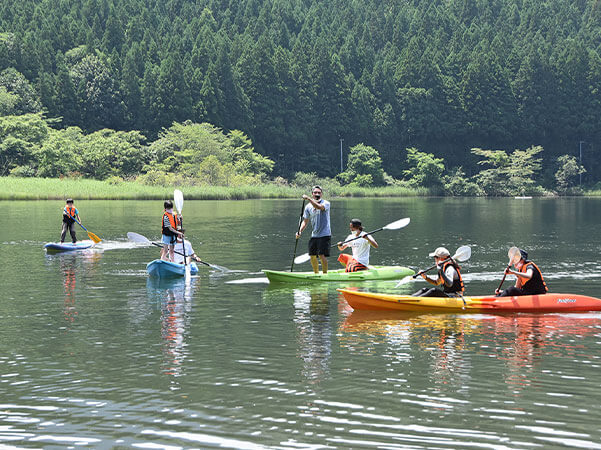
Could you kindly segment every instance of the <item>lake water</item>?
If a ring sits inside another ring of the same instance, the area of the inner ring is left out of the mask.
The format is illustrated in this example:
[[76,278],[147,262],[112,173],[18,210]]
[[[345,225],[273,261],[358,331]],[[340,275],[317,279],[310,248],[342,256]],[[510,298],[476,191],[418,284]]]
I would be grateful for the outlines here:
[[[127,241],[128,230],[159,239],[162,202],[118,201],[75,201],[85,226],[104,240],[100,247],[79,253],[46,255],[42,244],[59,240],[62,202],[1,202],[0,253],[3,263],[0,282],[0,447],[277,448],[601,448],[600,410],[601,313],[485,315],[414,315],[352,311],[335,289],[342,285],[269,285],[259,269],[289,269],[301,200],[254,200],[250,201],[185,201],[184,223],[195,250],[204,260],[232,269],[225,274],[205,269],[193,280],[155,283],[146,276],[145,264],[159,255],[157,247],[139,247]],[[402,264],[417,269],[432,265],[428,253],[443,244],[453,253],[460,245],[472,246],[472,258],[462,265],[468,294],[492,293],[500,281],[510,245],[525,247],[542,270],[551,291],[600,295],[601,199],[332,199],[333,241],[347,237],[349,219],[358,217],[369,231],[406,216],[412,219],[407,228],[375,234],[381,248],[372,251],[372,264]],[[363,289],[395,292],[396,282],[363,283]],[[402,287],[406,293],[426,285],[420,280]],[[299,244],[299,253],[306,252],[307,232]],[[339,265],[332,256],[329,266]],[[87,236],[78,228],[79,239]]]

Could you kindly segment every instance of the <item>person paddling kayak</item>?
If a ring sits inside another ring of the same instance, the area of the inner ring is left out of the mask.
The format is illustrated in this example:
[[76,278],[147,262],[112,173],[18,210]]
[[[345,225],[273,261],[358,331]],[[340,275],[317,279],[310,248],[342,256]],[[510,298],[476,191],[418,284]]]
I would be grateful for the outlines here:
[[174,260],[174,248],[177,236],[183,236],[182,232],[178,231],[178,228],[181,228],[181,218],[176,215],[173,211],[173,202],[167,199],[164,203],[164,210],[162,220],[162,240],[163,246],[160,259],[173,262]]
[[515,285],[504,290],[496,289],[495,294],[500,297],[545,294],[548,290],[541,271],[534,262],[528,260],[528,254],[524,249],[519,249],[519,259],[514,260],[513,264],[516,270],[511,270],[508,266],[505,270],[505,275],[516,275],[516,281]]
[[[352,255],[343,253],[339,255],[338,259],[346,268],[345,272],[355,272],[368,269],[370,252],[370,247],[378,248],[378,244],[372,236],[363,231],[362,222],[358,219],[351,219],[350,224],[351,233],[344,241],[355,239],[347,243],[339,242],[337,244],[340,251],[350,247],[352,250]],[[356,239],[358,237],[363,237],[360,239]]]
[[321,261],[322,269],[324,275],[328,270],[328,261],[327,259],[330,255],[331,231],[330,226],[330,203],[322,198],[322,190],[320,186],[314,186],[312,190],[312,198],[303,193],[302,198],[309,201],[309,204],[304,208],[303,219],[295,238],[299,239],[310,219],[312,227],[312,235],[308,245],[308,252],[311,258],[311,264],[315,273],[319,273],[319,267],[318,256]]
[[[178,236],[174,248],[174,262],[180,264],[184,264],[184,258],[183,254],[185,254],[187,259],[187,264],[192,260],[198,262],[202,260],[195,253],[190,242],[187,239],[183,240],[181,236]],[[184,228],[180,232],[185,233]],[[184,250],[184,244],[185,246],[185,253]]]
[[435,297],[450,297],[461,296],[465,290],[464,285],[460,271],[460,268],[451,256],[449,251],[443,247],[439,247],[433,252],[428,255],[434,258],[438,272],[438,277],[435,279],[428,277],[424,271],[421,275],[427,282],[436,286],[442,286],[442,290],[435,288],[424,287],[412,295],[414,296]]
[[68,230],[70,234],[73,245],[77,242],[76,234],[74,225],[76,221],[81,222],[78,210],[73,206],[74,202],[71,198],[66,199],[66,204],[63,210],[63,217],[61,234],[60,243],[64,243],[67,231]]

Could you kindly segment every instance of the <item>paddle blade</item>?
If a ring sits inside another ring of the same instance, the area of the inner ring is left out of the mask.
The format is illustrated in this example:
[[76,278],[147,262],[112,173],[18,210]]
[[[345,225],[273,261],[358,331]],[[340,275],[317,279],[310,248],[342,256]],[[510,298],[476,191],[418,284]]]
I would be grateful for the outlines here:
[[415,277],[410,275],[405,277],[398,282],[395,287],[397,288],[401,286],[410,282],[412,282]]
[[514,246],[510,248],[508,252],[509,264],[510,265],[517,263],[521,257],[521,255],[518,248]]
[[398,220],[383,227],[384,230],[396,230],[402,228],[406,226],[410,223],[410,218],[404,218],[399,220]]
[[294,261],[295,264],[301,264],[306,262],[310,260],[310,255],[307,253],[305,253],[295,258]]
[[180,190],[176,189],[174,192],[174,200],[177,211],[181,214],[183,209],[183,205],[184,201],[183,194]]
[[460,246],[462,247],[458,248],[454,256],[453,257],[454,260],[462,262],[467,260],[470,259],[471,255],[471,248],[468,246]]
[[101,240],[98,236],[91,232],[87,232],[89,238],[95,243],[100,243],[101,241]]
[[144,236],[134,232],[129,232],[128,231],[127,236],[129,240],[138,243],[149,244],[152,242]]

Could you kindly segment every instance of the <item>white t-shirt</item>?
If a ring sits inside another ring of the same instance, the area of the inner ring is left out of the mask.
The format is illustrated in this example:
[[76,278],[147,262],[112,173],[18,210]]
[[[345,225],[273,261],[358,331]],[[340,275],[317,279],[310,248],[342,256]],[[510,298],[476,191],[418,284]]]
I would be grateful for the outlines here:
[[[185,240],[185,251],[186,257],[191,256],[194,252],[190,242],[187,240]],[[175,252],[178,252],[183,254],[184,250],[183,243],[179,241],[177,241],[174,247]],[[174,262],[180,264],[184,264],[184,257],[178,253],[174,253]]]
[[[367,239],[360,238],[343,245],[351,248],[352,252],[353,258],[363,265],[368,266],[369,264],[370,249],[371,245]],[[355,234],[351,234],[344,240],[347,241],[353,239],[357,237]],[[358,236],[363,236],[367,234],[366,232],[362,231]]]

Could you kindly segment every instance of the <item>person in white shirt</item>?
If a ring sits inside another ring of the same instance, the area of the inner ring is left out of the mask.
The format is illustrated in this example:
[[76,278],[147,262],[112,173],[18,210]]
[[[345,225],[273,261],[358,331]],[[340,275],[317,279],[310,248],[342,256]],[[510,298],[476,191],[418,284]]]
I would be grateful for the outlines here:
[[[195,253],[191,245],[190,241],[185,240],[185,245],[183,241],[182,243],[182,238],[178,236],[177,240],[174,247],[174,262],[178,264],[184,264],[184,258],[183,254],[185,254],[187,259],[187,263],[190,263],[191,259],[199,263],[201,260]],[[182,230],[183,233],[186,230]],[[185,247],[185,252],[183,251]]]
[[368,269],[370,252],[370,247],[378,248],[378,245],[372,236],[363,231],[362,222],[358,219],[351,219],[350,224],[351,234],[345,240],[346,243],[342,242],[337,243],[339,250],[342,251],[347,248],[351,248],[353,255],[342,253],[339,255],[338,259],[346,268],[345,272],[355,272]]

